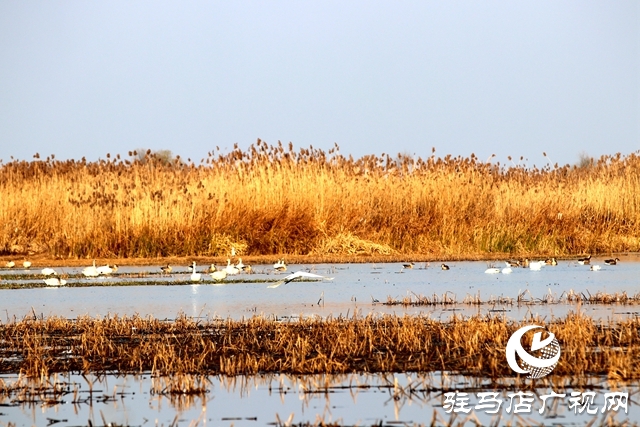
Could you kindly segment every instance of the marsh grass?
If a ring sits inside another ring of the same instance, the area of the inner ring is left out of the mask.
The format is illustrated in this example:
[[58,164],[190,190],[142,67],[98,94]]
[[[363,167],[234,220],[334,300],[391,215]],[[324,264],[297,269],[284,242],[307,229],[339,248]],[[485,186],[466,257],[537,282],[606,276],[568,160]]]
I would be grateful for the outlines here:
[[550,292],[540,297],[534,297],[529,290],[521,292],[516,298],[501,296],[492,296],[485,300],[481,299],[479,294],[468,294],[460,301],[454,293],[447,292],[442,295],[435,294],[429,295],[423,295],[410,292],[404,297],[393,297],[389,295],[382,304],[389,306],[438,306],[473,305],[477,306],[486,305],[515,305],[519,306],[526,305],[565,304],[634,305],[640,304],[640,293],[629,295],[626,291],[613,293],[608,293],[600,291],[592,294],[588,291],[578,293],[573,290],[565,292],[558,296]]
[[[526,322],[513,322],[500,317],[454,317],[452,321],[444,322],[424,317],[374,316],[324,319],[310,318],[284,322],[257,316],[243,321],[197,321],[181,316],[170,322],[138,317],[79,318],[75,320],[56,318],[30,318],[0,325],[0,373],[19,373],[28,377],[44,379],[57,372],[104,373],[135,373],[150,372],[154,375],[178,378],[177,382],[156,388],[202,389],[205,385],[193,379],[181,382],[179,375],[249,375],[261,373],[314,374],[334,374],[354,372],[447,372],[492,378],[513,376],[505,362],[504,349],[511,334]],[[616,380],[640,379],[640,343],[639,336],[640,320],[598,322],[577,313],[556,320],[530,319],[556,334],[562,348],[562,357],[553,375],[600,375]]]
[[236,147],[229,153],[212,152],[198,164],[133,151],[126,160],[119,155],[95,162],[46,160],[14,161],[0,165],[0,254],[36,252],[63,257],[106,257],[227,256],[233,246],[239,254],[293,254],[323,256],[396,256],[400,254],[426,254],[443,258],[468,257],[499,253],[553,255],[640,250],[640,158],[637,154],[606,156],[583,167],[559,166],[529,169],[482,162],[475,157],[430,157],[425,159],[384,154],[353,159],[340,154],[337,146],[327,152],[311,148],[294,151],[293,147],[272,146],[260,141],[244,152]]

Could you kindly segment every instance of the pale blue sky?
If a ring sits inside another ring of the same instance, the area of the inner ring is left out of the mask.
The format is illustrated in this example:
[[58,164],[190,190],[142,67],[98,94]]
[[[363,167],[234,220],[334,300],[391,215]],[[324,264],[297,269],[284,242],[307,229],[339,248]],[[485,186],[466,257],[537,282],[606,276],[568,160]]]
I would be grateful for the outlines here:
[[0,2],[0,158],[30,159],[37,152],[44,156],[55,153],[57,158],[95,159],[138,148],[167,149],[198,161],[216,146],[231,148],[236,142],[245,148],[259,138],[271,143],[292,141],[297,148],[311,146],[328,149],[336,142],[344,154],[412,153],[426,158],[434,145],[439,156],[476,153],[483,160],[494,152],[503,164],[508,155],[529,158],[528,164],[544,165],[543,150],[555,163],[575,163],[583,150],[592,156],[640,150],[640,1],[324,1],[293,1],[4,1]]

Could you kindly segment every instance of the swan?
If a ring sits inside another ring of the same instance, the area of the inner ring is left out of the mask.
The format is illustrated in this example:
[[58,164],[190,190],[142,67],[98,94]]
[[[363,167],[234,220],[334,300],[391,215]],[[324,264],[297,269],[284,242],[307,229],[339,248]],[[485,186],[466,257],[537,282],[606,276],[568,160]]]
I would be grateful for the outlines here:
[[13,268],[15,266],[15,262],[13,261],[9,261],[6,263],[6,267],[9,268]]
[[511,267],[506,267],[501,270],[502,274],[511,274],[513,270],[512,269]]
[[225,279],[227,275],[227,274],[226,270],[222,270],[220,271],[213,271],[210,275],[213,280],[220,281]]
[[229,275],[234,275],[238,274],[240,270],[234,266],[230,264],[230,259],[227,259],[227,265],[224,270]]
[[81,273],[86,277],[96,277],[100,274],[97,269],[95,263],[96,265],[95,259],[92,266],[84,268]]
[[620,259],[616,257],[615,259],[610,259],[604,260],[604,263],[607,265],[616,265],[620,260]]
[[190,277],[191,281],[196,282],[200,281],[201,279],[201,273],[196,273],[196,263],[195,261],[193,262],[192,273]]
[[537,261],[533,262],[533,261],[529,263],[529,266],[530,270],[538,271],[541,270],[542,266],[545,265],[545,261]]
[[443,263],[442,265],[441,263],[441,269],[444,270],[450,270],[450,267],[447,265]]
[[236,268],[240,270],[244,270],[245,266],[242,262],[242,259],[240,258],[239,257],[238,262],[235,266]]
[[62,286],[66,285],[67,281],[63,279],[55,278],[47,278],[49,279],[44,279],[45,284],[49,286]]
[[32,263],[29,261],[25,260],[23,263],[23,267],[27,269],[31,267]]
[[285,277],[281,280],[273,284],[268,286],[268,288],[276,288],[282,285],[290,282],[300,277],[320,278],[329,280],[333,280],[333,278],[329,278],[316,274],[310,273],[303,271],[299,271],[289,275]]
[[117,271],[118,267],[114,263],[114,267],[112,268],[107,264],[108,265],[97,267],[96,271],[97,269],[98,274],[107,275]]
[[597,271],[601,270],[601,266],[599,265],[591,265],[590,268],[591,271]]
[[500,273],[500,269],[498,268],[489,268],[485,270],[485,273],[490,274],[495,274]]
[[274,270],[279,271],[286,271],[287,266],[286,265],[283,258],[283,260],[278,260],[278,262],[273,265]]
[[50,268],[44,268],[43,270],[42,268],[41,274],[46,276],[53,275],[57,275],[56,271],[54,269]]

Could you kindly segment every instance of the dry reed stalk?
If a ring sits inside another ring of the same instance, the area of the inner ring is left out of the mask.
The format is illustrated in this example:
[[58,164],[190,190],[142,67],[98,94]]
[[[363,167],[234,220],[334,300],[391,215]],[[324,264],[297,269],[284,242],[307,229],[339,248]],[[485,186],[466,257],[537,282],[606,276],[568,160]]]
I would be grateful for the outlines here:
[[[257,317],[244,321],[194,321],[182,316],[170,323],[155,319],[125,316],[100,319],[81,317],[75,320],[57,318],[24,320],[0,325],[0,373],[20,372],[30,377],[47,378],[51,373],[74,371],[89,373],[117,372],[126,373],[151,372],[158,376],[183,375],[282,373],[299,374],[365,372],[443,371],[495,378],[513,375],[505,361],[504,351],[509,336],[526,322],[515,322],[496,317],[453,318],[449,323],[422,317],[375,316],[327,319],[306,319],[284,322]],[[640,320],[598,322],[579,313],[549,322],[539,319],[532,320],[555,333],[562,347],[562,357],[553,375],[605,375],[612,379],[640,379],[640,342],[638,335]],[[168,385],[179,390],[184,384]]]
[[392,254],[423,254],[445,258],[499,253],[553,255],[640,250],[640,155],[605,156],[587,167],[550,167],[528,169],[484,163],[474,156],[416,159],[405,156],[365,156],[356,160],[339,155],[337,148],[328,151],[268,145],[260,140],[246,151],[236,148],[226,155],[213,153],[199,165],[158,158],[149,153],[133,153],[130,161],[118,157],[96,162],[52,160],[16,161],[0,165],[0,251],[7,254],[32,250],[65,257],[225,256],[233,246],[239,254],[292,254],[388,256]]

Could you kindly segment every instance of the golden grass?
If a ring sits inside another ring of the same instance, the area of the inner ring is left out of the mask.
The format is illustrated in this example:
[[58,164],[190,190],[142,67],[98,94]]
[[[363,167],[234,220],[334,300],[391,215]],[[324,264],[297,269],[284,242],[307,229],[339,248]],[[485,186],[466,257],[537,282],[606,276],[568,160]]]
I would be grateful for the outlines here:
[[[23,320],[0,325],[0,373],[20,373],[29,377],[45,379],[57,372],[103,373],[107,372],[128,373],[150,372],[154,375],[176,377],[173,381],[158,389],[187,387],[178,375],[231,375],[269,373],[310,374],[336,374],[354,372],[428,372],[439,371],[492,378],[513,376],[505,360],[505,347],[511,334],[527,322],[516,322],[497,317],[456,318],[447,322],[422,317],[372,316],[354,318],[313,319],[285,322],[256,317],[243,321],[195,321],[183,316],[172,322],[140,317],[115,317],[99,319],[84,317],[73,320],[57,318]],[[572,314],[565,318],[549,321],[531,319],[556,334],[562,349],[562,358],[552,374],[563,376],[603,375],[613,380],[640,379],[640,319],[616,322],[597,322],[586,316]],[[204,386],[191,378],[191,386],[201,390]]]
[[198,165],[179,161],[167,162],[150,154],[132,153],[129,161],[118,156],[97,162],[43,160],[9,162],[0,166],[0,254],[35,252],[65,257],[90,257],[227,256],[233,246],[240,255],[290,254],[324,256],[385,256],[417,254],[446,258],[475,257],[494,253],[553,255],[640,250],[640,155],[603,157],[587,167],[546,167],[538,170],[482,163],[474,156],[418,159],[402,156],[366,156],[356,160],[340,155],[335,147],[327,153],[312,148],[299,151],[259,141],[245,152],[236,148],[227,155],[212,153]]

